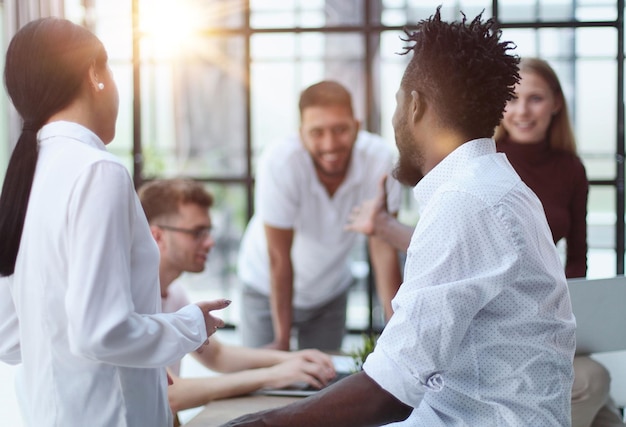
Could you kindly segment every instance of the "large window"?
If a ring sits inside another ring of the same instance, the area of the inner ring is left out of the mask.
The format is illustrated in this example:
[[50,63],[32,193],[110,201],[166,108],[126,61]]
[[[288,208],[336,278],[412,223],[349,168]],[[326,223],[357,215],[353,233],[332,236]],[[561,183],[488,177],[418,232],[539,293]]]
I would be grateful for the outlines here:
[[[157,177],[187,175],[204,181],[216,197],[215,216],[218,243],[212,253],[207,274],[188,278],[192,286],[222,295],[236,289],[236,257],[239,241],[252,210],[254,171],[257,155],[271,142],[298,130],[297,97],[304,87],[321,79],[335,79],[347,85],[354,95],[356,113],[366,129],[379,133],[393,146],[391,119],[395,105],[394,95],[408,58],[397,54],[402,51],[402,29],[430,16],[441,2],[444,19],[458,19],[461,10],[470,18],[484,10],[484,16],[495,16],[507,40],[515,41],[520,56],[539,56],[548,60],[558,72],[568,99],[582,157],[591,183],[589,203],[589,277],[602,277],[624,272],[624,158],[623,105],[623,1],[595,0],[432,0],[178,0],[66,0],[70,17],[93,28],[107,46],[120,91],[121,105],[117,138],[109,147],[126,162],[137,181]],[[402,218],[410,223],[416,221],[408,196]],[[355,264],[356,277],[368,276],[360,253]],[[355,327],[363,326],[361,319],[352,321]]]

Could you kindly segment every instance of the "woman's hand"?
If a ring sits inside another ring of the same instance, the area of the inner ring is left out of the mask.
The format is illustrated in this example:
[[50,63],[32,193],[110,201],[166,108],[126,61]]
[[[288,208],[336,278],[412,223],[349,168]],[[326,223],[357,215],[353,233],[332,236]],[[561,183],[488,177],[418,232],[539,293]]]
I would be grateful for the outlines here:
[[202,310],[206,326],[207,338],[205,342],[196,350],[198,353],[202,353],[203,347],[208,345],[210,336],[217,331],[217,329],[222,327],[226,324],[221,318],[215,317],[210,313],[213,311],[222,309],[228,307],[232,301],[220,298],[220,300],[199,302],[195,304]]

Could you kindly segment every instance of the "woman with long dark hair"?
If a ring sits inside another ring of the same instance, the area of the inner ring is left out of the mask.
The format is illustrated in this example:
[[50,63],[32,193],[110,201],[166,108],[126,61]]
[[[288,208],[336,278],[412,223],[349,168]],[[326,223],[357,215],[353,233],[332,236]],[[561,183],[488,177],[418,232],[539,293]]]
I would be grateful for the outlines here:
[[44,18],[25,25],[11,40],[6,56],[5,81],[9,96],[23,120],[23,128],[8,167],[0,198],[0,276],[0,360],[24,365],[18,375],[18,397],[27,426],[171,426],[173,421],[167,398],[167,380],[164,366],[201,347],[222,321],[208,312],[229,305],[225,300],[192,304],[173,314],[161,314],[158,275],[159,254],[127,170],[105,147],[114,137],[119,97],[102,42],[87,30],[64,19]]

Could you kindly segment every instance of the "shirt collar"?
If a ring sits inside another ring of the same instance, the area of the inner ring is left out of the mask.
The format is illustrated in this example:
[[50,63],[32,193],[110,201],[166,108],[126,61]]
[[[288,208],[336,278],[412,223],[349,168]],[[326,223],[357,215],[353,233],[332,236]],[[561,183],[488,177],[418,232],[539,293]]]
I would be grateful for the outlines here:
[[413,189],[414,196],[418,203],[420,214],[438,188],[453,177],[460,171],[467,167],[468,162],[475,158],[485,155],[496,153],[495,141],[490,138],[482,138],[469,141],[461,145],[448,155],[421,179]]
[[87,128],[75,122],[63,121],[54,121],[43,126],[38,133],[38,140],[40,144],[45,140],[57,137],[63,137],[81,142],[100,150],[106,151],[106,146],[100,138],[93,132]]

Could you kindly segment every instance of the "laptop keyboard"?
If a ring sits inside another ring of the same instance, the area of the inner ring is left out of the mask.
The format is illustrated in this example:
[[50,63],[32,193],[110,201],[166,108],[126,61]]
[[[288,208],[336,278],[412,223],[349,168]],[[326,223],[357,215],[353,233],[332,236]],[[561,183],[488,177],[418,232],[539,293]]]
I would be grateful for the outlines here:
[[[331,380],[330,380],[326,386],[327,387],[351,375],[353,373],[351,372],[337,372],[335,377]],[[315,391],[319,389],[317,389],[310,385],[309,385],[303,390],[310,391]]]

